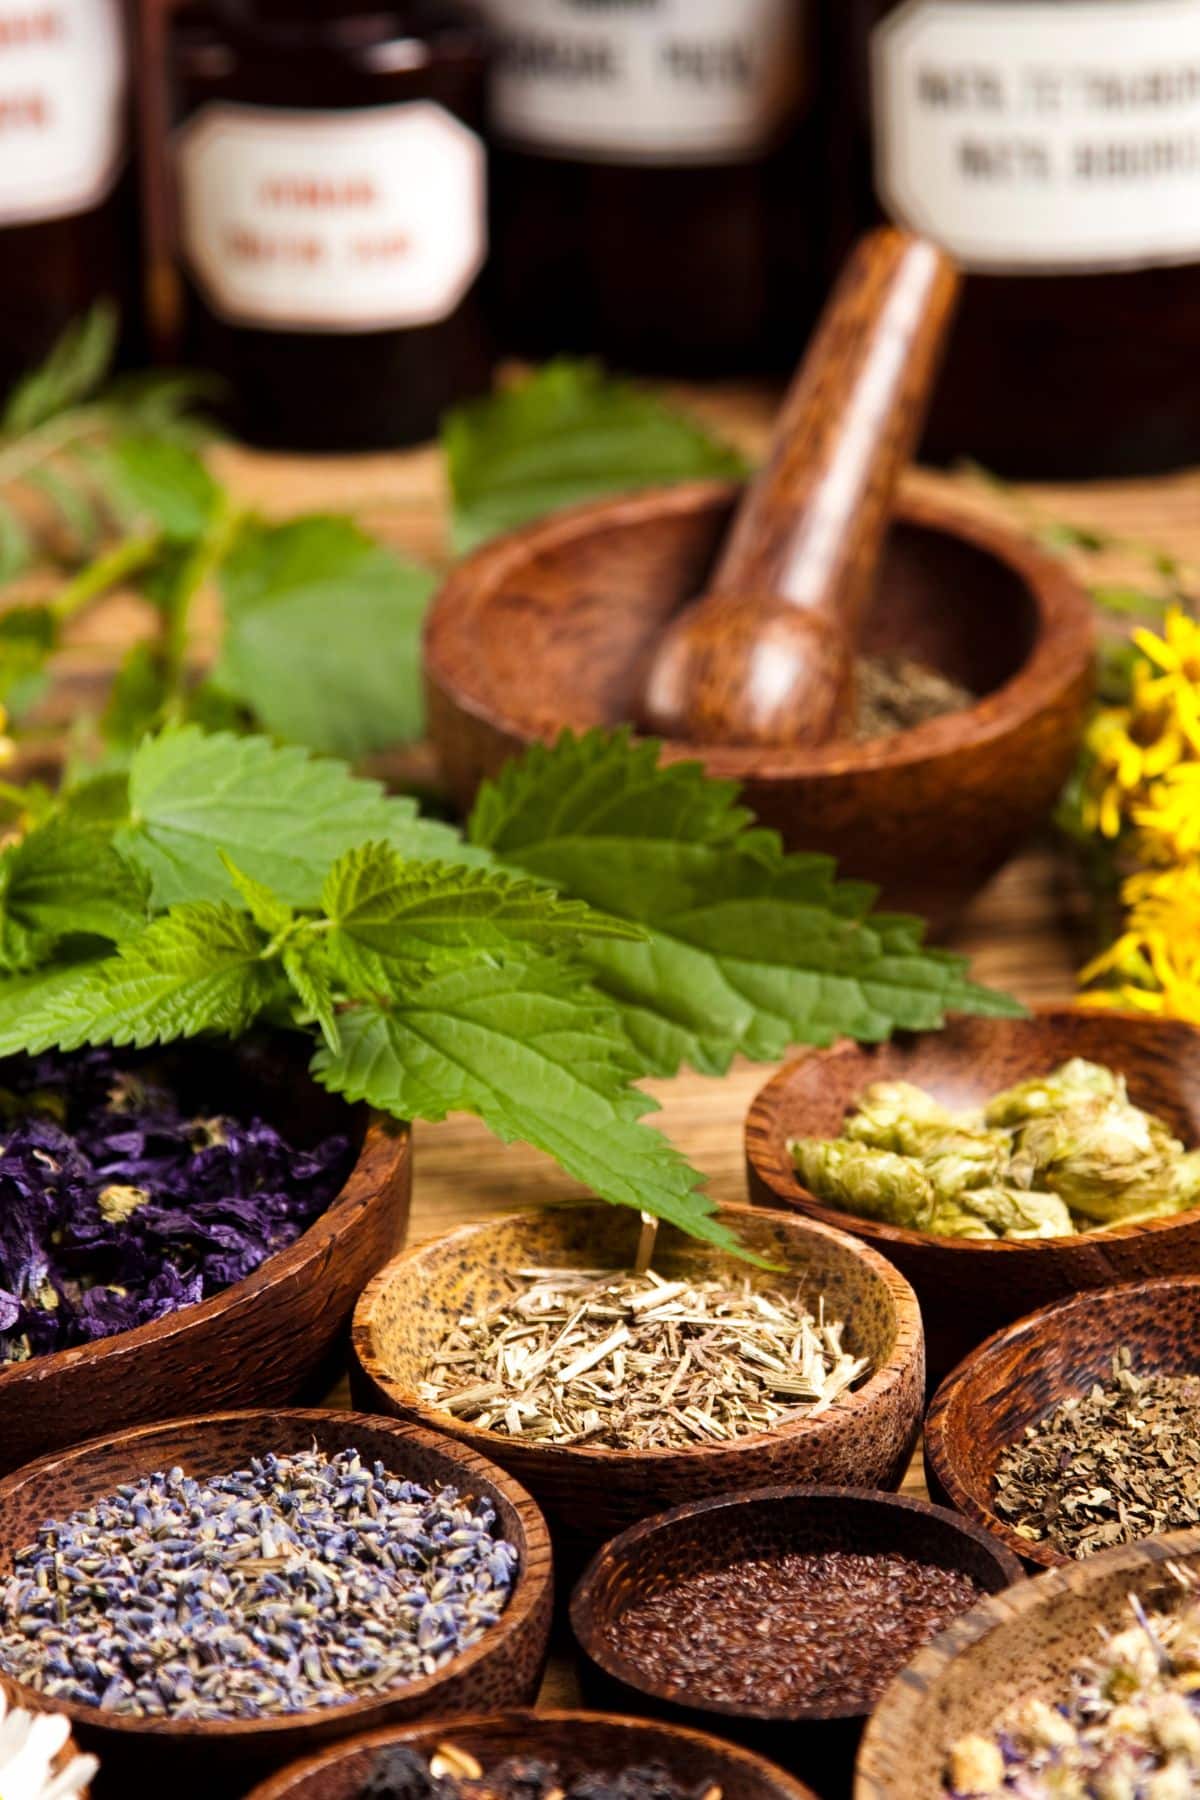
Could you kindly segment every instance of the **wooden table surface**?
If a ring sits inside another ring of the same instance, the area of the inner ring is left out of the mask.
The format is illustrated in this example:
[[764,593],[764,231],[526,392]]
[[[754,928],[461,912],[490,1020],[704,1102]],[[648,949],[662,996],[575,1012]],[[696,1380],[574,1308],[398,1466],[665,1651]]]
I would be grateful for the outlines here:
[[[400,454],[338,459],[269,457],[225,445],[214,453],[220,471],[245,499],[275,517],[309,509],[348,510],[396,547],[440,567],[445,565],[445,500],[441,459],[433,448]],[[971,957],[975,975],[1035,1004],[1070,998],[1074,972],[1088,952],[1087,912],[1068,863],[1049,840],[1032,846],[998,875],[960,923],[950,943]],[[583,1191],[545,1156],[524,1146],[501,1146],[477,1121],[458,1118],[416,1131],[416,1176],[410,1242],[418,1242],[455,1226]],[[915,491],[956,496],[986,517],[1100,526],[1106,533],[1155,545],[1200,565],[1200,470],[1156,481],[1020,489],[999,496],[969,477],[915,471],[909,479]],[[745,1199],[741,1130],[746,1107],[768,1070],[740,1064],[722,1081],[688,1075],[649,1086],[663,1107],[656,1120],[707,1175],[716,1200]],[[80,622],[62,659],[66,695],[108,670],[141,616],[136,603],[117,599]],[[694,411],[753,453],[763,447],[773,399],[766,390],[720,389],[679,391]],[[1099,579],[1145,580],[1142,555],[1111,552],[1077,559],[1083,573]],[[560,1648],[547,1675],[543,1703],[571,1704],[578,1697],[570,1661]],[[905,1486],[923,1492],[916,1466]]]

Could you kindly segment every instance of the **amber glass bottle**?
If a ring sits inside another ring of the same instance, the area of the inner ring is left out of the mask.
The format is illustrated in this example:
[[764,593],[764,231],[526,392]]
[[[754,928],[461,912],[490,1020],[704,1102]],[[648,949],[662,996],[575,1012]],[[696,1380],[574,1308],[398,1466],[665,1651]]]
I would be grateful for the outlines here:
[[11,0],[0,8],[0,314],[0,386],[5,387],[24,370],[40,361],[64,327],[102,296],[113,297],[128,310],[137,282],[133,244],[127,96],[128,47],[119,0]]
[[842,181],[840,242],[880,212],[935,237],[972,273],[932,414],[925,450],[940,460],[968,454],[1009,475],[1073,477],[1155,471],[1200,458],[1200,0],[838,0],[829,8],[838,43],[840,105],[833,111],[830,165]]
[[486,249],[486,155],[481,135],[486,40],[468,10],[441,0],[208,0],[179,16],[173,38],[175,132],[173,139],[179,253],[188,294],[187,353],[226,378],[234,398],[234,426],[252,441],[294,449],[347,450],[401,445],[430,436],[447,405],[486,384],[490,365],[478,293]]
[[804,156],[815,94],[816,7],[809,0],[481,0],[498,42],[488,110],[493,141],[494,219],[493,293],[505,345],[533,357],[565,350],[597,351],[615,363],[653,371],[708,375],[795,362],[811,312],[817,277],[819,189]]

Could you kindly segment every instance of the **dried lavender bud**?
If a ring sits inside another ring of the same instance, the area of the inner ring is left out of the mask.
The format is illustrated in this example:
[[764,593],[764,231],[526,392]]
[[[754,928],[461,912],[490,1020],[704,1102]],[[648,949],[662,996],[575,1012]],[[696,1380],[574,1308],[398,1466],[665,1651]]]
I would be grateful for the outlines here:
[[432,1492],[362,1464],[353,1450],[328,1458],[315,1451],[289,1456],[269,1455],[225,1476],[196,1480],[176,1469],[131,1483],[64,1520],[48,1520],[17,1557],[0,1597],[0,1670],[54,1700],[98,1707],[115,1715],[200,1720],[265,1717],[338,1704],[435,1673],[498,1622],[516,1580],[517,1551],[498,1536],[491,1502],[461,1498],[452,1487]]
[[311,1150],[298,1150],[263,1120],[191,1116],[166,1089],[119,1061],[110,1049],[10,1060],[0,1064],[0,1113],[6,1122],[0,1152],[0,1366],[132,1329],[214,1294],[252,1273],[266,1258],[294,1242],[326,1208],[344,1183],[352,1158],[346,1138],[330,1137]]

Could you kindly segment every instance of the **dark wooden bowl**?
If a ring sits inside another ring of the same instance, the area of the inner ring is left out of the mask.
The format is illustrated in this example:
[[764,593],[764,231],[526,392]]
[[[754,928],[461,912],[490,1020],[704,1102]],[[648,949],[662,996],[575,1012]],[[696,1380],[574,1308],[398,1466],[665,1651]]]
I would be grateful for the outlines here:
[[[401,1476],[428,1484],[449,1484],[493,1501],[503,1533],[520,1551],[519,1581],[500,1621],[484,1638],[436,1675],[347,1704],[268,1720],[197,1722],[114,1717],[80,1704],[62,1704],[80,1744],[100,1756],[99,1795],[150,1791],[152,1781],[169,1782],[171,1793],[235,1792],[266,1772],[335,1739],[402,1721],[529,1702],[534,1699],[544,1666],[553,1600],[552,1558],[545,1523],[529,1495],[505,1473],[467,1448],[398,1422],[351,1413],[293,1409],[227,1413],[146,1426],[47,1457],[0,1482],[0,1588],[18,1550],[32,1540],[42,1520],[84,1507],[122,1483],[177,1464],[192,1476],[224,1473],[267,1451],[287,1454],[316,1446],[331,1454],[351,1446]],[[9,1686],[22,1705],[46,1707],[35,1693],[10,1679]]]
[[[1063,566],[1018,537],[942,506],[908,500],[900,505],[861,642],[869,652],[905,650],[963,682],[982,698],[970,709],[875,743],[778,750],[669,744],[671,758],[701,756],[712,774],[740,780],[747,804],[794,849],[832,853],[845,873],[880,883],[888,902],[941,922],[953,915],[1048,813],[1072,764],[1091,688],[1093,620],[1089,601]],[[461,804],[514,753],[569,726],[577,730],[628,720],[653,646],[670,614],[701,590],[739,491],[729,484],[701,483],[631,495],[561,513],[489,544],[454,570],[428,615],[424,652],[430,730],[446,779]]]
[[[898,1486],[917,1432],[922,1401],[923,1353],[919,1316],[912,1290],[887,1262],[840,1232],[747,1208],[723,1208],[721,1215],[756,1250],[784,1266],[785,1272],[753,1275],[765,1285],[799,1279],[848,1323],[847,1346],[871,1357],[874,1373],[854,1391],[843,1395],[822,1415],[732,1442],[684,1450],[620,1451],[606,1448],[541,1445],[473,1426],[419,1401],[416,1388],[432,1351],[463,1312],[490,1303],[502,1292],[498,1277],[505,1268],[535,1265],[630,1267],[640,1227],[636,1214],[600,1204],[548,1209],[468,1227],[396,1257],[369,1285],[355,1312],[351,1387],[362,1408],[390,1412],[447,1433],[508,1468],[542,1503],[560,1546],[568,1555],[684,1498],[803,1479]],[[660,1273],[719,1265],[742,1276],[748,1267],[663,1225],[653,1264]]]
[[765,1552],[845,1550],[864,1554],[896,1552],[972,1576],[989,1595],[1022,1578],[1021,1563],[984,1532],[952,1513],[923,1501],[859,1489],[780,1487],[685,1505],[634,1526],[599,1550],[571,1598],[570,1623],[584,1658],[584,1685],[608,1700],[693,1723],[702,1722],[741,1737],[792,1767],[808,1772],[821,1793],[844,1783],[868,1709],[858,1705],[750,1706],[719,1702],[665,1683],[644,1660],[633,1626],[626,1628],[619,1652],[608,1641],[607,1631],[622,1620],[633,1602],[673,1584],[681,1575],[713,1570]]
[[1200,1371],[1200,1276],[1178,1276],[1087,1292],[1041,1310],[993,1335],[949,1375],[935,1395],[925,1426],[925,1453],[931,1486],[952,1505],[990,1531],[1033,1565],[1050,1568],[1073,1560],[1048,1544],[1031,1543],[993,1511],[994,1477],[1000,1456],[1025,1430],[1063,1400],[1087,1393],[1094,1382],[1110,1378],[1115,1351],[1128,1344],[1138,1372],[1185,1374]]
[[255,1788],[245,1800],[356,1800],[362,1784],[371,1774],[379,1751],[403,1744],[428,1755],[445,1743],[460,1747],[487,1767],[510,1756],[529,1756],[554,1762],[568,1779],[595,1770],[608,1774],[638,1763],[659,1763],[683,1785],[718,1784],[724,1800],[813,1800],[810,1790],[792,1777],[742,1749],[714,1737],[641,1719],[582,1712],[538,1711],[438,1721],[418,1727],[374,1733],[309,1758]]
[[1100,1553],[1089,1561],[1050,1571],[981,1603],[918,1654],[886,1691],[865,1731],[856,1769],[855,1800],[942,1800],[944,1771],[949,1750],[964,1734],[992,1731],[1015,1701],[1040,1697],[1052,1704],[1063,1698],[1064,1685],[1072,1670],[1096,1651],[1102,1630],[1120,1629],[1133,1621],[1127,1597],[1134,1592],[1149,1610],[1173,1590],[1166,1563],[1183,1564],[1200,1575],[1200,1531],[1191,1530]]
[[844,1043],[792,1062],[776,1074],[757,1095],[747,1117],[745,1140],[750,1198],[759,1206],[783,1206],[851,1232],[876,1247],[908,1276],[918,1294],[924,1319],[930,1377],[936,1382],[992,1331],[1047,1301],[1124,1280],[1200,1270],[1200,1211],[1068,1238],[1012,1242],[944,1239],[868,1220],[825,1206],[799,1184],[787,1151],[787,1140],[799,1136],[835,1137],[862,1091],[874,1081],[902,1078],[919,1084],[950,1106],[969,1108],[1017,1080],[1047,1071],[1069,1057],[1083,1056],[1125,1073],[1134,1102],[1160,1115],[1189,1147],[1200,1144],[1200,1030],[1177,1021],[1066,1009],[1042,1011],[1025,1020],[956,1019],[943,1031],[871,1048]]
[[352,1136],[358,1155],[345,1185],[323,1214],[294,1244],[265,1261],[252,1275],[206,1300],[126,1333],[0,1369],[0,1474],[55,1449],[96,1435],[190,1411],[286,1401],[316,1389],[340,1345],[356,1297],[364,1284],[404,1240],[411,1194],[411,1136],[408,1128],[344,1105],[312,1082],[290,1045],[277,1042],[215,1051],[194,1046],[179,1055],[177,1072],[207,1098],[227,1093],[239,1112],[261,1111],[302,1146],[339,1130]]

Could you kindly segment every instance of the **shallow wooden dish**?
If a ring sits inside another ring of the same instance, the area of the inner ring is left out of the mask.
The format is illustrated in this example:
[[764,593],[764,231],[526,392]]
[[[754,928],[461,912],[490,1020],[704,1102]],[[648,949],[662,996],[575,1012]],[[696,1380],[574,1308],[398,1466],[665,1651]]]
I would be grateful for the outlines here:
[[1040,1310],[991,1337],[951,1373],[937,1391],[925,1424],[925,1454],[931,1488],[1034,1565],[1050,1568],[1073,1560],[1051,1546],[1026,1540],[992,1508],[994,1477],[999,1457],[1025,1430],[1063,1400],[1085,1394],[1095,1381],[1109,1378],[1116,1350],[1129,1345],[1137,1372],[1179,1374],[1200,1372],[1200,1276],[1177,1276],[1084,1293]]
[[[957,911],[1049,811],[1071,766],[1091,688],[1093,618],[1087,597],[1060,563],[1009,533],[941,505],[906,500],[888,542],[862,645],[871,652],[906,650],[962,681],[982,698],[970,709],[885,740],[793,751],[668,745],[671,758],[702,756],[711,774],[738,779],[759,821],[780,831],[791,848],[832,853],[845,873],[880,883],[889,902],[941,923]],[[424,654],[430,731],[445,777],[461,804],[512,754],[567,727],[579,730],[628,720],[653,645],[670,614],[700,591],[738,493],[729,483],[700,483],[620,497],[560,514],[489,543],[453,572],[428,613]]]
[[619,1652],[608,1643],[605,1629],[620,1621],[632,1603],[673,1583],[679,1576],[720,1568],[758,1554],[787,1550],[809,1552],[839,1549],[865,1553],[900,1552],[972,1576],[987,1593],[995,1593],[1023,1576],[1020,1562],[983,1531],[952,1513],[923,1501],[859,1489],[780,1487],[682,1506],[634,1526],[599,1550],[571,1598],[571,1627],[585,1659],[585,1683],[606,1698],[738,1735],[812,1776],[821,1791],[843,1780],[868,1711],[859,1705],[741,1706],[672,1687],[645,1664],[631,1627]]
[[[427,1484],[448,1484],[493,1500],[504,1535],[519,1548],[522,1569],[509,1607],[484,1639],[437,1675],[348,1704],[272,1719],[203,1723],[108,1717],[92,1707],[64,1703],[78,1742],[101,1757],[100,1791],[147,1792],[152,1780],[169,1781],[172,1792],[236,1792],[251,1779],[334,1739],[405,1720],[532,1701],[545,1661],[553,1597],[552,1563],[546,1525],[529,1495],[502,1471],[464,1447],[394,1421],[348,1413],[293,1409],[220,1414],[147,1426],[47,1457],[0,1482],[0,1589],[17,1550],[31,1541],[41,1521],[85,1506],[121,1482],[179,1464],[188,1474],[217,1474],[240,1466],[252,1455],[318,1447],[332,1454],[351,1446],[397,1473]],[[9,1678],[10,1690],[23,1705],[45,1707],[45,1701]]]
[[1133,1622],[1127,1597],[1134,1592],[1149,1609],[1177,1588],[1164,1566],[1172,1561],[1200,1574],[1200,1531],[1187,1531],[1100,1553],[1086,1562],[1047,1572],[981,1603],[919,1654],[888,1688],[866,1729],[856,1767],[855,1800],[941,1800],[946,1757],[953,1744],[967,1732],[990,1732],[1014,1702],[1029,1696],[1057,1702],[1073,1668],[1096,1651],[1100,1628],[1114,1629]]
[[201,1303],[114,1337],[0,1369],[0,1474],[61,1446],[128,1426],[205,1409],[287,1401],[314,1387],[339,1344],[360,1288],[404,1240],[411,1194],[411,1136],[407,1127],[347,1107],[313,1083],[292,1046],[274,1042],[217,1051],[191,1047],[179,1064],[205,1093],[235,1093],[240,1111],[260,1110],[303,1145],[338,1130],[350,1135],[359,1153],[345,1185],[321,1217],[291,1246],[265,1261],[251,1276]]
[[587,1712],[537,1711],[439,1721],[418,1727],[374,1733],[312,1757],[255,1788],[245,1800],[355,1800],[380,1750],[403,1744],[428,1755],[445,1742],[464,1749],[486,1767],[513,1755],[555,1761],[568,1778],[597,1768],[604,1774],[635,1762],[658,1762],[683,1784],[717,1783],[725,1800],[813,1800],[810,1790],[789,1775],[740,1748],[706,1734],[634,1718]]
[[936,1382],[992,1331],[1044,1303],[1083,1290],[1126,1280],[1200,1270],[1200,1211],[1075,1237],[1017,1242],[941,1239],[856,1217],[824,1205],[800,1186],[787,1151],[787,1140],[799,1136],[835,1137],[862,1090],[876,1080],[903,1078],[923,1086],[948,1105],[970,1107],[1017,1080],[1044,1072],[1073,1055],[1105,1063],[1128,1076],[1131,1099],[1161,1116],[1189,1147],[1200,1144],[1200,1031],[1178,1021],[1066,1009],[1042,1011],[1025,1020],[956,1019],[943,1031],[871,1048],[844,1043],[785,1065],[756,1096],[746,1120],[745,1141],[750,1196],[758,1205],[786,1207],[846,1230],[870,1243],[904,1272],[918,1293],[924,1320],[930,1376]]
[[[841,1233],[746,1208],[723,1208],[721,1215],[756,1251],[785,1264],[787,1273],[757,1276],[766,1286],[791,1278],[816,1294],[823,1290],[833,1312],[848,1322],[847,1345],[872,1356],[873,1373],[858,1389],[839,1398],[823,1415],[724,1445],[644,1452],[540,1445],[472,1426],[419,1401],[416,1389],[430,1353],[462,1313],[498,1297],[503,1269],[531,1265],[631,1267],[639,1231],[638,1216],[603,1204],[548,1209],[468,1227],[396,1257],[369,1285],[354,1314],[352,1390],[362,1408],[394,1413],[446,1433],[488,1456],[517,1476],[543,1505],[560,1544],[589,1544],[684,1498],[807,1478],[879,1486],[898,1486],[919,1426],[924,1366],[920,1322],[913,1291],[888,1263]],[[709,1264],[721,1255],[662,1225],[653,1266],[662,1273]],[[729,1258],[725,1266],[745,1274],[748,1266]]]

